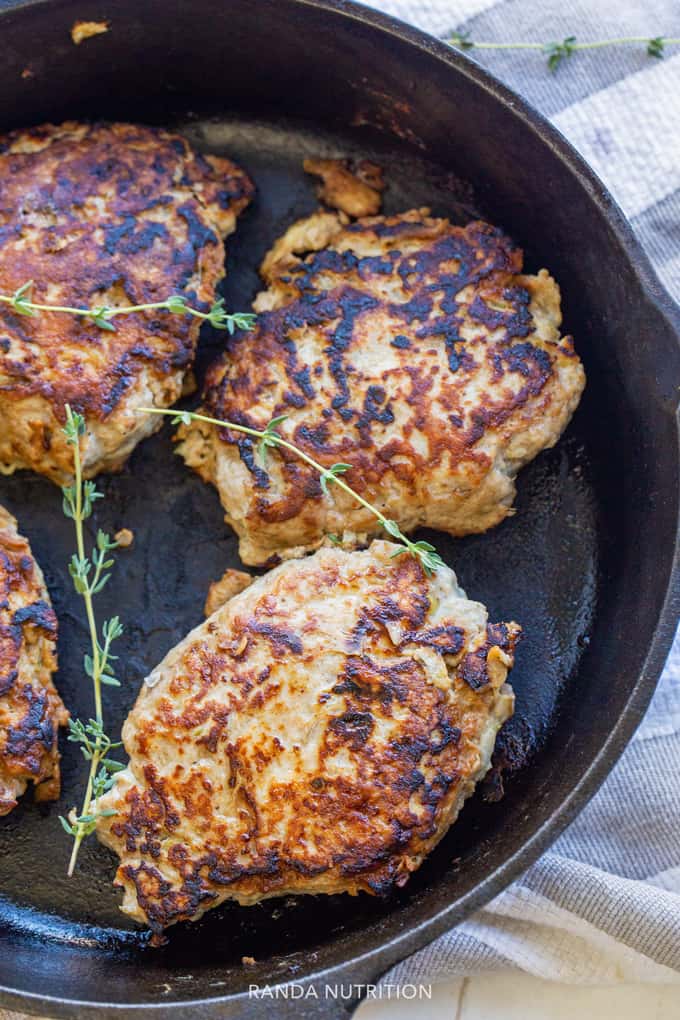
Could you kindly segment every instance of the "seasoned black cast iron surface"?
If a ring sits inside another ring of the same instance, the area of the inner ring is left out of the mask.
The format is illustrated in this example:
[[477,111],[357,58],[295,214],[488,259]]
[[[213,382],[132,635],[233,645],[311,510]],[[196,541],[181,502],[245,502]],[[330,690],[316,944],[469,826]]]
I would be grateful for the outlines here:
[[[335,19],[315,3],[227,3],[172,4],[116,4],[111,33],[82,45],[75,57],[61,37],[80,10],[61,2],[7,15],[1,38],[13,40],[0,75],[1,94],[18,98],[0,127],[95,113],[178,125],[199,149],[230,154],[252,174],[259,192],[230,243],[225,297],[231,309],[246,310],[258,286],[256,267],[268,246],[293,219],[315,208],[314,184],[300,169],[304,155],[368,155],[386,167],[388,212],[425,204],[461,223],[480,213],[506,229],[526,248],[529,271],[548,265],[562,285],[566,323],[589,374],[585,397],[571,427],[555,449],[540,456],[520,477],[516,515],[489,534],[456,541],[429,534],[471,597],[485,601],[493,619],[517,619],[526,629],[512,676],[518,706],[503,743],[513,767],[503,800],[490,803],[477,794],[451,832],[406,888],[387,901],[344,897],[270,901],[253,908],[221,907],[196,925],[173,928],[167,946],[157,950],[118,912],[111,855],[92,839],[83,847],[75,879],[65,877],[70,846],[56,819],[82,794],[85,766],[75,746],[64,742],[64,791],[61,804],[39,807],[27,800],[0,824],[0,986],[64,998],[163,1005],[244,991],[251,984],[301,978],[410,933],[410,940],[351,970],[356,981],[427,940],[417,927],[453,903],[449,924],[500,887],[502,869],[554,817],[606,744],[630,696],[634,700],[628,732],[652,690],[653,672],[638,684],[668,583],[675,529],[677,470],[674,409],[678,372],[677,346],[670,326],[640,288],[606,201],[545,145],[483,90],[416,47],[376,37],[371,26]],[[106,720],[113,731],[120,726],[146,673],[200,618],[207,585],[238,559],[215,494],[173,455],[169,427],[138,449],[122,474],[99,482],[106,493],[89,529],[129,527],[136,533],[133,548],[119,552],[112,580],[98,602],[100,618],[118,611],[128,628],[120,645],[122,690],[106,697]],[[65,567],[73,549],[72,525],[62,517],[59,490],[36,476],[0,478],[0,499],[18,518],[41,563],[60,619],[60,692],[75,715],[87,716],[92,706],[81,663],[87,640],[80,599],[74,595]],[[198,366],[202,371],[221,343],[220,334],[204,332]],[[48,55],[28,85],[19,75],[32,53]],[[653,665],[659,666],[671,624],[660,638]],[[399,109],[383,98],[392,94],[405,98]],[[257,959],[255,967],[242,967],[243,955]],[[225,117],[225,109],[251,111]],[[604,756],[613,759],[621,739]]]

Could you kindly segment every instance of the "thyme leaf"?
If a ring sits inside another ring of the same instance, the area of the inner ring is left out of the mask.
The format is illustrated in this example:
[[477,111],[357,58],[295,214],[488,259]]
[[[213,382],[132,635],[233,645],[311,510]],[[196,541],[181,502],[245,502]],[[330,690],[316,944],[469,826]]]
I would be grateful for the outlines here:
[[258,452],[262,461],[266,463],[267,451],[279,444],[281,438],[277,430],[280,424],[287,419],[287,415],[282,415],[273,418],[262,432],[258,445]]
[[323,472],[320,477],[320,486],[322,491],[326,496],[328,493],[328,482],[334,481],[338,475],[343,474],[351,469],[351,465],[344,463],[335,463],[328,469]]
[[659,36],[648,40],[646,54],[652,58],[662,59],[664,55],[664,49],[666,42],[673,42],[673,40],[664,40],[663,36]]
[[554,73],[563,61],[570,57],[574,52],[576,44],[576,36],[570,36],[565,38],[562,42],[554,42],[546,44],[544,51],[547,56],[548,69]]

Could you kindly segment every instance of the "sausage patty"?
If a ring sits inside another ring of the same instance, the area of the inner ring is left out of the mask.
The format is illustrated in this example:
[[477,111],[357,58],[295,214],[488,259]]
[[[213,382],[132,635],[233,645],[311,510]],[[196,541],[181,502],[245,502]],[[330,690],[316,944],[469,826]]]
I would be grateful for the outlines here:
[[[0,292],[8,296],[31,280],[33,302],[76,307],[147,304],[178,294],[205,311],[215,299],[215,287],[224,274],[223,237],[234,231],[237,217],[249,201],[253,188],[246,174],[227,159],[195,154],[184,139],[161,129],[120,123],[88,125],[71,122],[58,126],[48,125],[0,137]],[[200,323],[197,318],[155,311],[116,317],[114,333],[100,328],[89,320],[63,313],[43,312],[28,318],[2,303],[0,311],[0,472],[31,468],[62,484],[71,476],[71,455],[62,433],[66,402],[86,417],[88,430],[83,446],[85,476],[120,468],[138,441],[159,427],[158,418],[134,413],[142,405],[168,406],[178,399],[194,357]]]
[[356,552],[325,548],[308,558],[288,561],[252,583],[188,635],[149,676],[124,727],[123,738],[130,760],[98,807],[116,814],[99,820],[99,838],[121,857],[116,881],[124,890],[123,911],[157,930],[181,920],[194,919],[229,898],[247,906],[268,897],[294,893],[384,893],[404,883],[455,820],[464,801],[487,770],[498,729],[513,710],[513,694],[505,682],[519,628],[514,624],[488,624],[485,606],[467,599],[448,566],[428,578],[417,561],[389,543],[375,540],[368,550]]
[[[406,531],[425,525],[457,535],[486,531],[512,512],[516,475],[523,465],[558,440],[578,403],[586,377],[569,337],[560,337],[560,289],[546,270],[523,276],[523,252],[498,229],[479,221],[460,228],[421,209],[399,215],[370,217],[351,222],[342,213],[320,212],[293,225],[267,256],[261,270],[267,286],[253,306],[260,313],[255,331],[233,339],[208,375],[202,409],[206,415],[261,429],[273,418],[287,416],[278,431],[327,468],[337,461],[351,465],[346,482]],[[318,547],[329,532],[355,545],[357,537],[379,533],[374,517],[331,483],[323,492],[316,472],[287,451],[269,451],[266,461],[250,438],[199,421],[179,429],[180,451],[188,465],[217,487],[227,520],[238,533],[242,561],[256,565]]]
[[18,534],[16,520],[0,505],[0,816],[10,813],[30,782],[34,783],[36,800],[52,800],[58,798],[60,791],[59,755],[57,746],[58,728],[67,722],[68,714],[53,685],[52,675],[56,668],[56,647],[57,623],[41,571],[33,557],[27,540]]

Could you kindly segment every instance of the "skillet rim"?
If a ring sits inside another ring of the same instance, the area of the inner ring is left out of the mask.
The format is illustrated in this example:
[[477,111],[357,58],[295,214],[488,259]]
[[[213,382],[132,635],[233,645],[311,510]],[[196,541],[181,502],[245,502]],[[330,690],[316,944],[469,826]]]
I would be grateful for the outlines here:
[[[680,612],[680,509],[662,609],[643,665],[627,701],[609,735],[575,787],[556,810],[506,861],[461,897],[418,924],[340,962],[302,978],[297,984],[306,986],[344,976],[355,982],[370,980],[452,928],[497,895],[530,866],[554,842],[598,790],[628,744],[652,698],[674,637]],[[643,299],[664,319],[680,350],[680,309],[661,283],[625,215],[592,168],[564,136],[544,115],[466,54],[391,15],[381,13],[356,0],[288,0],[301,8],[310,8],[364,24],[387,37],[398,40],[445,64],[448,70],[458,74],[525,123],[581,186],[611,229],[618,244],[617,258],[626,259],[639,285]],[[85,1015],[91,1010],[112,1015],[138,1016],[151,1010],[206,1016],[221,1016],[227,1004],[232,1015],[247,1016],[258,1000],[251,1000],[246,991],[224,996],[160,1002],[117,1003],[50,996],[0,986],[0,1005],[63,1016]],[[39,7],[58,9],[62,0],[0,0],[0,17]],[[680,409],[675,410],[676,442],[680,450]],[[315,1003],[315,1015],[325,1012],[323,1002]],[[350,938],[365,938],[367,933],[355,932]],[[272,989],[290,982],[269,985]]]

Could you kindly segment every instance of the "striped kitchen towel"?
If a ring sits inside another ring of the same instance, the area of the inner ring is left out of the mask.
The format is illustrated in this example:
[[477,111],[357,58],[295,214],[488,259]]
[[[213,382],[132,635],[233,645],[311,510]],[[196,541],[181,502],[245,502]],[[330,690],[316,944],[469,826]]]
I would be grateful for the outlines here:
[[[677,637],[658,691],[641,727],[606,783],[567,831],[521,879],[474,916],[392,970],[383,980],[393,983],[443,980],[495,968],[515,967],[547,979],[597,984],[625,981],[680,982],[680,641]],[[550,118],[594,168],[621,205],[670,293],[680,299],[680,47],[668,48],[664,60],[651,59],[643,45],[576,53],[553,75],[548,72],[544,55],[535,51],[471,51],[471,55]],[[479,0],[373,0],[371,5],[442,38],[455,29],[478,41],[559,41],[573,34],[581,42],[611,37],[680,37],[680,0]]]

